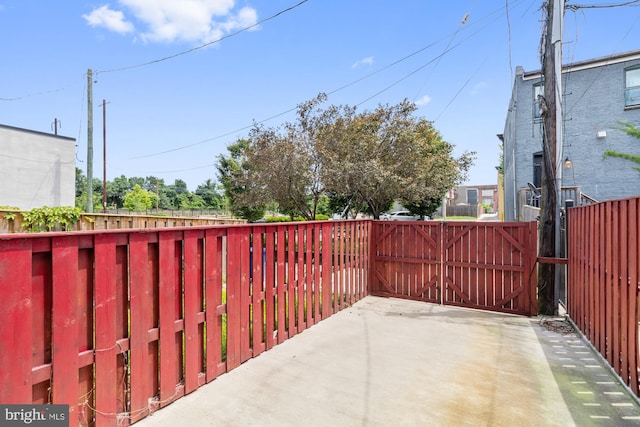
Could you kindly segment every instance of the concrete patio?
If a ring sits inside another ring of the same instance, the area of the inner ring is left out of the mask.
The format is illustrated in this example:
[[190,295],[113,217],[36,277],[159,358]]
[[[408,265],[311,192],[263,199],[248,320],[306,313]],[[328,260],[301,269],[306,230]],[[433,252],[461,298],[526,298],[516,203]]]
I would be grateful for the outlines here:
[[139,427],[166,426],[556,426],[613,426],[640,425],[640,408],[637,402],[617,380],[579,335],[566,329],[566,323],[552,319],[530,318],[395,299],[368,297],[327,319],[137,423]]

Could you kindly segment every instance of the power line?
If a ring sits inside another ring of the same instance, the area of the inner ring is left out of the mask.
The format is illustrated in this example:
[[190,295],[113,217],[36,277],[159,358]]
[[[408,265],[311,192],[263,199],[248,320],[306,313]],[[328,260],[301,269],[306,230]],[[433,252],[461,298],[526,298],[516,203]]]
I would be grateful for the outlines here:
[[[571,112],[576,105],[578,104],[591,88],[595,82],[599,79],[600,75],[604,72],[604,70],[609,63],[610,58],[616,55],[617,48],[612,54],[608,56],[607,60],[604,66],[600,68],[599,72],[594,77],[581,94],[576,100],[573,104],[571,110],[567,111],[567,114]],[[619,42],[618,46],[624,41],[631,32],[640,19],[640,14],[631,26],[627,31]]]
[[513,74],[512,57],[511,34],[511,27],[509,11],[509,0],[505,0],[505,9],[507,25],[508,37],[508,55],[509,63],[510,77],[510,81],[513,82]]
[[476,75],[480,70],[485,63],[487,59],[485,58],[479,66],[474,72],[466,81],[449,102],[440,113],[434,120],[434,123],[438,121],[441,116],[445,113],[448,108],[455,100],[468,84]]
[[16,101],[26,99],[32,97],[44,95],[54,93],[61,92],[65,90],[65,88],[58,88],[60,89],[56,89],[44,91],[28,94],[23,96],[10,98],[6,98],[0,97],[0,101]]
[[[152,157],[178,151],[200,145],[235,134],[242,131],[249,129],[255,124],[261,124],[287,114],[296,110],[296,106],[280,113],[226,133],[214,136],[197,142],[176,147],[172,149],[155,152],[144,155],[128,158],[134,160]],[[384,71],[415,56],[420,53],[459,33],[459,27],[456,31],[420,48],[413,52],[381,68],[351,82],[337,88],[331,91],[325,92],[328,95],[332,95]],[[464,39],[413,71],[361,102],[357,104],[359,106],[381,94],[418,72],[456,48],[463,43],[472,38],[489,26],[493,21],[501,16],[495,18]],[[504,6],[493,11],[475,22],[467,24],[466,28],[470,28],[495,15],[503,11]],[[517,5],[526,0],[516,0],[515,5]]]
[[[359,106],[363,104],[388,90],[426,67],[432,63],[440,60],[440,58],[475,36],[489,26],[493,21],[491,21],[464,39],[448,49],[444,51],[439,55],[429,61],[401,78],[393,83],[357,104],[355,105]],[[479,22],[492,15],[504,9],[505,8],[500,8],[479,21]],[[459,30],[459,29],[454,33],[455,35]],[[494,18],[497,19],[498,17]]]
[[169,56],[139,64],[118,68],[101,71],[96,71],[96,75],[99,73],[109,73],[123,71],[147,66],[172,59],[181,56],[189,54],[225,40],[247,31],[276,18],[283,14],[295,9],[310,0],[303,0],[292,6],[280,11],[273,15],[235,32],[221,37],[215,40],[201,45]]
[[[155,174],[157,175],[182,172],[203,169],[217,166],[214,164],[208,164],[206,165],[186,168],[177,170],[163,171],[140,171],[137,173],[148,174]],[[118,168],[113,168],[116,170],[124,170],[126,169]]]
[[632,0],[627,2],[619,3],[615,3],[595,5],[566,5],[565,8],[569,10],[588,9],[593,9],[612,8],[626,6],[630,6],[635,4],[640,3],[640,0]]

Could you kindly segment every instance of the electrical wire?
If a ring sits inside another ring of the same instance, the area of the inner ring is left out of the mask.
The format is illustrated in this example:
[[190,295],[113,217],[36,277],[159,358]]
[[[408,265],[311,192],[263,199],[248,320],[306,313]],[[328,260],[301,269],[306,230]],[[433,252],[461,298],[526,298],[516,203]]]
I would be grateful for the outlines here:
[[474,72],[466,81],[453,97],[447,104],[437,117],[433,120],[434,123],[438,121],[443,114],[445,113],[448,108],[455,100],[468,84],[477,74],[486,62],[487,59],[485,58],[480,65]]
[[[195,167],[191,167],[177,170],[163,171],[138,171],[138,173],[145,174],[151,174],[156,175],[172,173],[184,172],[208,168],[217,166],[214,164],[206,164],[208,165],[204,165]],[[114,168],[117,170],[123,170],[125,169],[119,168]]]
[[620,3],[616,3],[596,5],[565,5],[565,9],[571,10],[588,9],[595,9],[612,8],[626,6],[631,6],[635,4],[640,3],[640,0],[632,0],[626,2]]
[[[468,36],[468,37],[459,42],[455,45],[429,61],[418,68],[412,71],[395,82],[362,101],[355,105],[359,106],[381,94],[400,83],[432,63],[436,61],[468,40],[472,38],[489,26],[493,21],[487,22],[487,24]],[[487,17],[492,15],[497,12],[495,10],[494,12],[487,16]],[[496,10],[499,11],[505,9],[503,8]],[[499,18],[499,16],[494,19],[494,21]]]
[[[171,149],[128,158],[132,160],[153,157],[178,151],[200,145],[232,135],[251,128],[255,124],[261,124],[294,111],[298,108],[294,107],[282,112],[240,128],[193,143],[180,146]],[[456,31],[414,51],[407,55],[375,71],[331,91],[325,92],[328,95],[332,95],[369,78],[409,59],[449,38],[458,33],[461,29],[457,29]],[[502,15],[499,15],[479,29],[455,45],[408,74],[356,105],[359,106],[381,94],[428,66],[442,56],[453,50],[482,31]],[[503,11],[504,6],[493,11],[476,21],[467,25],[466,28],[471,28]],[[515,4],[516,6],[526,0],[516,0]]]
[[[467,23],[470,16],[478,0],[475,0],[470,10],[464,16],[461,21],[456,30],[452,35],[449,41],[444,50],[447,51],[453,42],[455,38],[462,29],[465,24]],[[421,91],[422,92],[424,87],[438,66],[442,57],[440,56],[431,70],[429,74],[425,80],[425,84],[416,94],[413,99],[414,103],[418,97]]]
[[228,34],[215,40],[175,54],[154,60],[134,65],[100,71],[96,71],[96,75],[99,73],[110,73],[124,71],[151,65],[176,58],[185,55],[189,54],[225,40],[257,27],[262,24],[279,17],[279,16],[297,8],[310,0],[303,0],[292,6],[280,11],[275,14],[270,16],[251,25],[243,28],[233,33]]
[[505,0],[506,4],[505,5],[505,10],[507,26],[508,40],[508,55],[510,75],[510,82],[513,82],[514,78],[513,76],[512,55],[511,29],[510,17],[509,12],[509,0]]
[[615,56],[619,46],[626,39],[637,24],[640,20],[640,14],[618,43],[618,48],[617,46],[613,53],[608,56],[604,65],[600,68],[598,72],[580,95],[573,104],[571,108],[567,113],[567,114],[571,112],[578,104],[583,98],[599,78],[609,63],[610,59]]

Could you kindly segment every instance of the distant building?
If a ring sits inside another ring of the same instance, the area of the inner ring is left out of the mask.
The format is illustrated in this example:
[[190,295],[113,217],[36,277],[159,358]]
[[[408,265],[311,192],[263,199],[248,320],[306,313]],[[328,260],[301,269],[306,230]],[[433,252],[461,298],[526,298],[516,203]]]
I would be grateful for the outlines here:
[[479,185],[459,186],[450,191],[447,198],[447,206],[464,205],[485,205],[490,207],[492,212],[493,211],[497,210],[498,202],[498,186],[493,184],[491,185]]
[[[597,200],[603,200],[629,197],[640,195],[640,173],[633,168],[633,163],[621,158],[604,157],[606,150],[640,155],[640,141],[617,128],[620,122],[627,122],[640,127],[640,50],[564,65],[562,74],[564,129],[563,136],[563,158],[571,162],[569,167],[563,169],[563,187],[577,187],[579,191]],[[543,120],[538,102],[538,95],[545,93],[541,71],[526,72],[522,67],[517,67],[515,79],[503,134],[499,135],[504,143],[504,221],[518,220],[521,214],[520,209],[521,192],[531,184],[540,188],[542,177],[542,142]]]
[[1,173],[0,184],[0,206],[9,206],[27,210],[38,207],[75,206],[75,139],[19,128],[4,125],[0,125],[0,169]]
[[[498,206],[498,186],[493,184],[491,185],[478,185],[458,186],[450,190],[446,195],[446,211],[447,216],[465,216],[478,217],[484,213],[492,213],[497,212]],[[434,217],[442,217],[442,206],[434,213]]]

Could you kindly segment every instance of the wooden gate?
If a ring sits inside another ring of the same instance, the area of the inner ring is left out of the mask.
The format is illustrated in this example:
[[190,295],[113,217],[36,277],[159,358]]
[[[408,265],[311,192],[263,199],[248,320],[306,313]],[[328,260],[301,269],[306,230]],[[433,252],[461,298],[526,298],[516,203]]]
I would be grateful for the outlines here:
[[373,229],[374,252],[372,271],[372,294],[397,297],[430,302],[526,315],[536,315],[536,223],[435,222],[431,221],[415,222],[375,221]]

